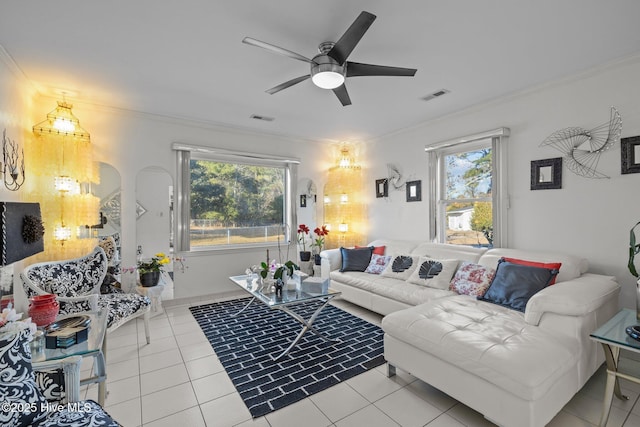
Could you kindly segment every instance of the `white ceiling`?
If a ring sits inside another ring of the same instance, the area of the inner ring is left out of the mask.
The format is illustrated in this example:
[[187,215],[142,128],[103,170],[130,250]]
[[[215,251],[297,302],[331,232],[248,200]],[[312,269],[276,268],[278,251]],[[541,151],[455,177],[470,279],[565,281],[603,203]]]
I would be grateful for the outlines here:
[[[640,1],[636,0],[368,0],[271,0],[125,0],[97,1],[75,0],[44,1],[2,0],[0,7],[0,44],[41,94],[59,97],[65,91],[69,101],[197,120],[305,139],[328,141],[367,141],[483,102],[564,77],[640,52]],[[346,82],[353,105],[343,108],[332,92],[317,88],[308,80],[271,96],[264,90],[309,72],[308,64],[240,43],[246,35],[313,58],[321,41],[336,41],[363,9],[378,17],[348,59],[352,61],[419,69],[415,77],[353,77]],[[421,98],[444,87],[452,92],[445,96],[425,103]],[[275,118],[272,123],[250,119],[252,113]]]

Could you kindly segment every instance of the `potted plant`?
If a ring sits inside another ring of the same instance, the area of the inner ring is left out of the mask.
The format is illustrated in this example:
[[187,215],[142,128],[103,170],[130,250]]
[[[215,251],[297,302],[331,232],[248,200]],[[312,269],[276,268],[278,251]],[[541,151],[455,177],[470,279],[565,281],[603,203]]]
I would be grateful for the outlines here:
[[270,265],[265,262],[261,262],[261,271],[259,273],[263,280],[268,278],[269,274],[273,273],[272,279],[274,280],[276,295],[280,296],[283,288],[286,283],[288,277],[292,277],[295,270],[299,270],[299,266],[289,260],[283,264],[276,264],[274,259],[270,264]]
[[170,262],[169,258],[164,253],[160,252],[155,254],[150,260],[145,260],[137,262],[137,267],[140,278],[140,282],[143,287],[150,287],[155,286],[158,284],[161,272],[163,271],[162,267]]
[[313,243],[313,247],[317,247],[317,251],[314,256],[315,265],[321,265],[320,257],[320,253],[323,249],[325,241],[325,236],[328,235],[329,231],[327,227],[324,225],[321,227],[316,227],[314,230],[315,237]]
[[303,248],[300,252],[300,260],[304,262],[308,262],[311,257],[311,252],[306,250],[306,246],[307,236],[310,231],[309,227],[304,224],[300,224],[297,231],[298,239],[298,244]]

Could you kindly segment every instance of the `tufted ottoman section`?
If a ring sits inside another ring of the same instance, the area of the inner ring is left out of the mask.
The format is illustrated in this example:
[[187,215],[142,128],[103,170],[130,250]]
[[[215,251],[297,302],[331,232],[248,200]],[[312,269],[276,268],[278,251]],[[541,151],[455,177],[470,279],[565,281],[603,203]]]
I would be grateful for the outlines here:
[[579,341],[563,335],[556,335],[525,322],[523,313],[477,300],[473,297],[458,296],[450,298],[443,298],[387,315],[381,323],[385,333],[422,351],[428,353],[527,401],[536,400],[549,391],[555,382],[569,371],[576,369],[580,353]]

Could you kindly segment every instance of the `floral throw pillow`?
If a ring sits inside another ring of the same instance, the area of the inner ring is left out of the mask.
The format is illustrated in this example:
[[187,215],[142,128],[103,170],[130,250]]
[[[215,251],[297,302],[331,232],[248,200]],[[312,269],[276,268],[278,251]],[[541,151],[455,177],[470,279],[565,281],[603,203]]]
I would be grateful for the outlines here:
[[450,283],[449,289],[457,293],[479,297],[483,296],[491,284],[496,272],[496,269],[465,261],[456,272]]
[[366,273],[375,274],[381,274],[384,270],[388,264],[391,259],[391,256],[378,255],[378,254],[373,253],[369,265],[365,271]]

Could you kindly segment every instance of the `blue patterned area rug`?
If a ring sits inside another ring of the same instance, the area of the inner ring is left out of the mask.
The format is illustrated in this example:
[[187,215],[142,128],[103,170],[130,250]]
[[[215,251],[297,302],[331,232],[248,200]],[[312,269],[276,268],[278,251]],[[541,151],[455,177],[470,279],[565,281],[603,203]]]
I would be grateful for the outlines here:
[[[378,327],[331,305],[326,306],[314,323],[314,328],[330,339],[337,339],[341,341],[333,344],[308,331],[291,351],[277,362],[273,361],[295,338],[303,326],[288,315],[278,310],[272,310],[260,302],[255,302],[237,317],[231,317],[247,304],[248,298],[197,306],[190,309],[253,417],[259,417],[303,399],[384,363],[383,352],[383,331]],[[294,306],[294,311],[306,318],[318,307],[318,301]]]

